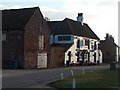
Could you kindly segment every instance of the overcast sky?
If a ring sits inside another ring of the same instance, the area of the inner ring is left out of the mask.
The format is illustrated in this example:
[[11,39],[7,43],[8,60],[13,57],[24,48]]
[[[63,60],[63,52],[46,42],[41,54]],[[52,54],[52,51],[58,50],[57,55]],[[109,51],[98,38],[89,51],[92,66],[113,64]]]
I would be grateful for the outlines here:
[[116,43],[118,44],[118,1],[120,0],[0,0],[0,9],[10,9],[17,8],[34,7],[39,6],[41,10],[44,17],[48,17],[51,21],[56,20],[62,20],[67,17],[68,18],[75,20],[76,20],[77,14],[79,13],[83,13],[84,19],[84,21],[83,22],[88,24],[91,28],[98,36],[102,41],[107,33],[111,34],[114,38]]

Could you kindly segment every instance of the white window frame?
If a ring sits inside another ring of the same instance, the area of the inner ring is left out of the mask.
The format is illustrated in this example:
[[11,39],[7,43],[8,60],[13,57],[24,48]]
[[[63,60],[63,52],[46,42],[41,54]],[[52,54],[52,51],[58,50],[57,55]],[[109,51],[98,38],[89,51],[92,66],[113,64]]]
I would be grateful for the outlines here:
[[39,36],[39,50],[44,50],[44,36],[40,35]]
[[[94,50],[94,42],[92,40],[90,43],[90,50]],[[93,49],[92,47],[93,44]]]

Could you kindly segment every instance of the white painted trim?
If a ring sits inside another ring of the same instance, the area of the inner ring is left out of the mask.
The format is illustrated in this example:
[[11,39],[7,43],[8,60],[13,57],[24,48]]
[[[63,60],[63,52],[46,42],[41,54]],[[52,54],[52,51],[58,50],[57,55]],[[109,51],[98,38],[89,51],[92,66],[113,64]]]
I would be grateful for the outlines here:
[[[76,48],[77,50],[77,40],[80,39],[80,40],[83,39],[84,41],[84,46],[85,44],[85,38],[87,37],[75,36],[74,37],[74,41],[73,39],[74,43],[65,53],[65,65],[67,60],[68,60],[68,55],[67,55],[70,50],[71,52],[71,62],[70,63],[71,63],[74,62],[72,63],[77,63],[77,56],[75,54],[77,53]],[[93,50],[92,53],[89,48],[88,52],[89,50],[91,52],[90,56],[92,56],[90,58],[90,62],[94,62],[94,56],[93,56],[95,52],[96,54],[96,61],[99,60],[100,60],[100,63],[102,63],[102,54],[101,50],[98,50],[98,48],[99,40],[88,38],[86,38],[90,40],[90,43],[92,41],[94,45],[94,42],[98,42],[96,43],[97,45],[95,46],[97,46],[96,50]],[[99,55],[100,53],[100,57]],[[79,49],[80,49],[80,48],[79,47]]]
[[44,36],[40,35],[39,36],[39,50],[44,50]]
[[116,48],[116,62],[120,61],[119,60],[119,50],[118,52],[119,48],[117,46]]

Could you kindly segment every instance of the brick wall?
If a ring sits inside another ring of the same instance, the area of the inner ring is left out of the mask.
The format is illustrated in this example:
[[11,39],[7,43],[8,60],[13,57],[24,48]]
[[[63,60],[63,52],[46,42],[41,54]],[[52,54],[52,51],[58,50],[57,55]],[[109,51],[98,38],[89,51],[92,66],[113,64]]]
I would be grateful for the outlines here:
[[51,51],[50,58],[49,67],[51,68],[60,67],[64,66],[64,61],[65,57],[64,52],[64,48],[60,47],[51,47],[50,53]]
[[[38,52],[45,52],[49,53],[49,47],[50,49],[49,40],[49,32],[48,28],[49,29],[45,21],[42,16],[42,15],[39,11],[39,9],[37,9],[26,26],[25,28],[24,39],[24,60],[25,60],[24,64],[24,68],[37,68],[37,58]],[[44,50],[40,51],[42,50],[39,50],[39,35],[43,35],[45,37],[44,44]],[[49,55],[48,56],[49,58]]]
[[[9,30],[9,29],[6,31],[7,35],[7,41],[3,41],[2,46],[2,52],[3,68],[21,68],[30,69],[35,68],[33,69],[37,68],[37,60],[38,52],[47,52],[48,58],[47,60],[50,62],[49,60],[50,46],[49,40],[50,34],[49,29],[46,22],[43,18],[42,14],[39,9],[38,7],[26,25],[23,30]],[[45,36],[44,37],[44,50],[39,50],[39,35]]]
[[8,30],[10,31],[6,31],[6,36],[7,34],[6,39],[6,41],[2,41],[2,64],[3,68],[23,68],[23,30]]
[[116,47],[114,43],[115,42],[108,41],[110,40],[105,40],[104,42],[100,44],[101,50],[103,54],[103,63],[109,63],[114,60],[116,60]]

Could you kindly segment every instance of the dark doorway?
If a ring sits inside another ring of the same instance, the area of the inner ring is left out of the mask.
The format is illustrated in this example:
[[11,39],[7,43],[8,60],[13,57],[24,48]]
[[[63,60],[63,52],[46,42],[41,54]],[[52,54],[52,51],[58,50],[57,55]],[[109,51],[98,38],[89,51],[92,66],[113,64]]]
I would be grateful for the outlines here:
[[96,64],[96,53],[94,53],[94,61]]
[[90,62],[90,52],[88,52],[87,56],[88,54],[88,62]]
[[79,62],[80,56],[80,52],[78,50],[77,55],[77,62]]
[[69,51],[68,54],[68,59],[70,63],[71,61],[71,51]]
[[82,65],[84,62],[84,56],[85,52],[83,50],[81,54],[82,58]]

